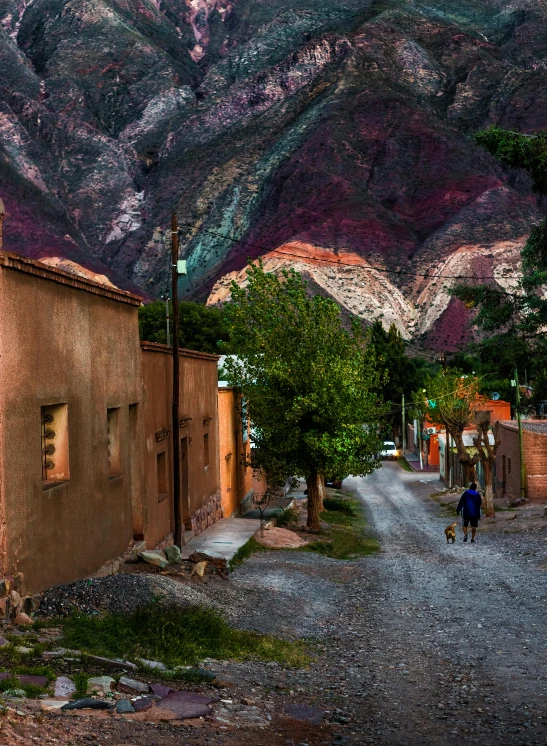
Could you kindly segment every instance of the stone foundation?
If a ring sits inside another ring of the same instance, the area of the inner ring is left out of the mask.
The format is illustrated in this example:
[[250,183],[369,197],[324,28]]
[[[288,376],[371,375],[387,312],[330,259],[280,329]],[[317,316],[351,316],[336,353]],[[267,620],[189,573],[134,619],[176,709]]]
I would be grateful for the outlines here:
[[194,535],[198,535],[203,532],[206,528],[212,525],[223,517],[220,489],[209,497],[199,509],[195,512],[191,518],[191,525]]

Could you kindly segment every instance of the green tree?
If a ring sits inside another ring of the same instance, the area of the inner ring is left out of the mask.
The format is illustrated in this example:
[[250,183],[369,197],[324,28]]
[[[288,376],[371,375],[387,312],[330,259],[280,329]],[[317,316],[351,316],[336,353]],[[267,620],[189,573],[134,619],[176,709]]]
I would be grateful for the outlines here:
[[247,286],[239,287],[234,281],[231,286],[231,301],[224,309],[226,323],[230,333],[232,356],[226,359],[225,368],[228,380],[241,391],[246,400],[253,431],[252,467],[263,469],[270,484],[282,484],[290,477],[301,476],[306,479],[308,490],[308,527],[318,531],[323,479],[326,475],[341,478],[349,474],[366,475],[379,465],[376,455],[379,450],[378,425],[383,409],[377,392],[379,382],[373,352],[366,344],[368,338],[360,322],[354,320],[350,330],[343,328],[339,307],[333,300],[318,296],[308,297],[306,281],[295,270],[284,271],[281,277],[265,272],[261,263],[251,264],[247,271]]
[[380,387],[379,391],[384,401],[391,405],[389,410],[384,419],[386,430],[389,428],[393,438],[402,426],[402,398],[404,394],[408,403],[411,399],[412,394],[416,389],[422,386],[426,376],[438,370],[438,364],[433,364],[422,358],[407,356],[405,342],[400,332],[393,323],[387,331],[380,320],[375,320],[372,325],[370,335],[370,344],[374,350],[379,372]]
[[[179,340],[181,347],[188,349],[211,353],[219,353],[219,341],[226,345],[229,341],[229,336],[223,320],[223,315],[220,309],[209,307],[189,301],[182,301],[179,305]],[[165,301],[154,301],[139,308],[139,330],[141,340],[163,343],[167,341]],[[170,318],[172,318],[172,304],[170,304]]]
[[[483,467],[485,478],[485,490],[486,512],[489,517],[494,515],[492,472],[499,443],[497,423],[494,427],[492,444],[490,440],[490,422],[489,413],[484,409],[485,397],[480,394],[480,380],[475,376],[466,376],[458,369],[440,370],[436,375],[426,378],[424,389],[414,393],[414,401],[419,418],[443,425],[448,436],[454,440],[459,460],[464,468],[466,485],[472,480],[476,463],[480,461]],[[464,443],[464,431],[473,423],[476,427],[476,433],[473,438],[475,452],[469,452]],[[449,438],[447,438],[447,455],[449,451]]]

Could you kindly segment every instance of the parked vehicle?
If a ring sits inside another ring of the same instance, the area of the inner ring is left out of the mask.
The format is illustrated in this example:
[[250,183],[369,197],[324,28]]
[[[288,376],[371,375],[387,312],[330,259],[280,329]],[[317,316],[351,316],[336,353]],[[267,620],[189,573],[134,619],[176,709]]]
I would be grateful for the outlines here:
[[330,487],[336,489],[341,489],[342,487],[342,480],[340,480],[329,478],[325,478],[325,485],[326,487]]
[[380,454],[382,459],[389,459],[396,460],[399,456],[399,452],[394,442],[392,441],[384,441],[383,446],[384,446]]

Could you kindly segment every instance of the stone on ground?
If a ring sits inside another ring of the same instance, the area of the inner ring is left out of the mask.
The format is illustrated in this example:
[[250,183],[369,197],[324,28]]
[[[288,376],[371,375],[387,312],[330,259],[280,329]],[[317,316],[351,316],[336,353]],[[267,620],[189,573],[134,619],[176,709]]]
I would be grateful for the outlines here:
[[124,676],[122,676],[119,680],[117,687],[118,691],[129,694],[141,694],[145,693],[149,691],[149,684]]
[[151,551],[147,550],[139,553],[139,558],[145,562],[152,565],[163,569],[167,566],[168,562],[164,554],[159,552]]
[[155,703],[154,700],[148,697],[140,697],[132,701],[132,705],[136,712],[141,712],[149,709],[153,707]]
[[298,548],[305,546],[307,542],[292,531],[282,528],[275,527],[261,533],[259,529],[253,537],[258,543],[265,547],[273,549]]
[[168,560],[171,564],[178,564],[181,560],[181,551],[179,547],[175,545],[167,546],[164,551],[166,556]]
[[307,722],[318,727],[320,725],[325,714],[323,710],[316,708],[306,704],[290,703],[285,703],[281,708],[283,713],[292,718],[300,721]]
[[166,697],[170,693],[174,691],[173,689],[160,683],[152,683],[150,686],[153,695],[159,697]]
[[175,691],[160,700],[158,706],[163,709],[173,712],[177,717],[177,719],[196,718],[211,714],[210,704],[216,700],[210,697],[193,692],[183,691]]
[[9,641],[7,641],[4,637],[0,636],[0,648],[6,647],[10,645]]
[[69,704],[69,700],[61,700],[45,699],[41,701],[41,709],[48,711],[51,710],[55,710],[62,709],[65,705]]
[[113,687],[115,683],[115,679],[111,677],[107,676],[99,676],[88,679],[87,692],[89,694],[97,693],[98,694],[106,694],[111,692]]
[[19,674],[18,677],[22,685],[32,685],[37,686],[43,688],[47,687],[49,683],[49,679],[45,676],[25,674]]
[[33,649],[28,647],[22,646],[18,646],[17,648],[16,646],[16,651],[22,654],[27,654],[32,653],[32,651]]
[[56,697],[70,697],[76,690],[76,686],[74,682],[68,677],[64,676],[59,676],[55,681],[54,689],[54,693]]
[[134,713],[135,709],[129,700],[122,699],[117,701],[115,708],[118,714],[125,714]]
[[32,620],[26,613],[22,612],[15,617],[14,623],[21,626],[29,626],[33,624]]
[[88,698],[83,698],[69,702],[61,707],[62,710],[85,709],[95,709],[99,710],[110,709],[114,706],[112,704],[103,700],[99,700]]
[[151,669],[159,670],[163,671],[167,670],[165,665],[163,663],[156,661],[145,659],[140,659],[139,662],[143,665]]

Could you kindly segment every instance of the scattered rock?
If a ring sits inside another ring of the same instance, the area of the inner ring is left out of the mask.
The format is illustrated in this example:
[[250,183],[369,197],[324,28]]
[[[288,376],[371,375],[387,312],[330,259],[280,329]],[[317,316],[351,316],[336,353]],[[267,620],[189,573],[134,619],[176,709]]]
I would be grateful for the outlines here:
[[33,624],[33,621],[26,613],[22,612],[15,617],[14,623],[21,626],[28,626]]
[[244,705],[249,706],[253,706],[256,704],[254,700],[247,697],[243,697],[240,702]]
[[0,582],[0,595],[1,597],[5,597],[9,595],[10,591],[10,581],[6,579],[1,579]]
[[4,691],[3,694],[4,697],[22,698],[26,698],[26,692],[22,689],[16,688],[14,689],[9,689]]
[[60,709],[64,710],[85,709],[92,709],[103,710],[112,708],[114,704],[105,701],[88,698],[82,698],[69,702],[61,707]]
[[69,704],[69,700],[63,700],[43,699],[41,702],[41,709],[46,711],[62,709],[65,705]]
[[152,551],[146,550],[139,553],[139,558],[145,562],[152,565],[163,569],[167,566],[168,562],[165,555],[163,553]]
[[63,648],[59,648],[52,651],[46,651],[42,653],[42,657],[46,659],[70,656],[73,657],[81,657],[81,650],[74,650]]
[[160,683],[154,683],[150,685],[151,692],[156,696],[161,698],[165,697],[169,694],[175,690]]
[[179,547],[175,545],[167,546],[164,551],[169,563],[174,564],[178,564],[181,560],[181,551]]
[[206,561],[201,561],[194,565],[193,569],[192,570],[191,575],[196,575],[201,578],[203,578],[205,574],[208,562]]
[[155,704],[154,700],[148,697],[140,697],[133,700],[132,705],[136,712],[140,712],[151,709]]
[[111,677],[107,676],[100,676],[96,677],[93,677],[88,680],[87,691],[88,694],[96,693],[101,694],[107,694],[111,692],[116,680]]
[[122,676],[119,680],[117,687],[118,691],[129,694],[142,694],[148,692],[150,688],[148,684],[125,676]]
[[288,716],[294,719],[312,724],[318,727],[321,723],[325,714],[323,710],[305,704],[291,703],[286,703],[281,706],[281,711]]
[[144,659],[139,659],[139,663],[144,666],[151,669],[164,671],[168,669],[166,667],[163,663],[156,661]]
[[10,599],[11,603],[14,608],[18,607],[21,603],[21,597],[19,593],[15,590],[10,591]]
[[28,647],[22,646],[17,646],[16,649],[16,651],[22,654],[27,654],[32,653],[32,651],[33,649]]
[[[139,668],[137,665],[131,662],[120,659],[109,659],[98,656],[86,654],[86,659],[107,668],[119,670],[130,670],[135,671]],[[76,652],[80,655],[80,651],[71,651],[72,653]]]
[[76,686],[74,682],[68,677],[64,676],[59,676],[55,682],[54,689],[54,693],[56,697],[70,697],[76,690]]
[[4,637],[0,636],[0,648],[2,648],[6,647],[10,645],[9,641],[7,641]]
[[115,709],[118,714],[125,714],[134,713],[135,709],[129,700],[122,699],[117,701]]
[[300,548],[308,543],[294,532],[287,529],[275,527],[263,534],[259,530],[255,533],[253,538],[260,544],[265,547],[274,549],[291,548]]
[[196,718],[211,714],[210,704],[215,701],[213,698],[193,692],[181,691],[174,691],[159,701],[158,707],[174,712],[178,719]]

